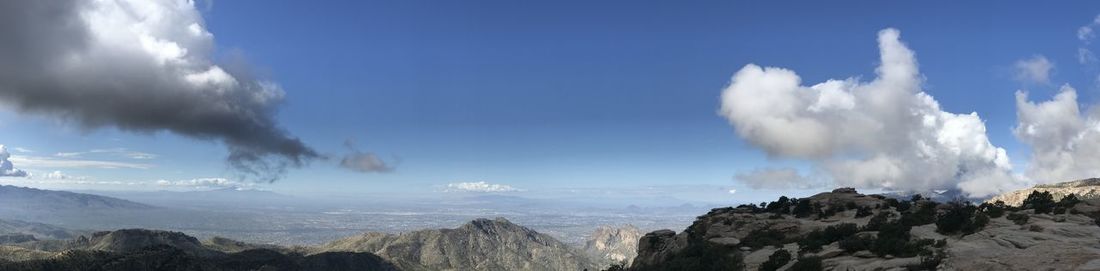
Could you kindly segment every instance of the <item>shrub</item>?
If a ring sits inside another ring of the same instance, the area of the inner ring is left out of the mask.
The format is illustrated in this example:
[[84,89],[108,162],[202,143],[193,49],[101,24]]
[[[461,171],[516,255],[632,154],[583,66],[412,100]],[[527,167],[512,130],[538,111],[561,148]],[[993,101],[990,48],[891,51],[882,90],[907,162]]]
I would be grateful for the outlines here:
[[1018,225],[1022,225],[1026,224],[1029,218],[1030,217],[1026,214],[1022,213],[1011,213],[1007,215],[1006,219],[1007,219],[1014,222],[1014,223]]
[[779,249],[769,256],[768,260],[762,263],[759,270],[764,271],[772,271],[777,270],[785,265],[791,261],[792,257],[791,253],[784,249]]
[[750,247],[754,249],[758,249],[768,245],[777,246],[781,246],[786,236],[780,231],[773,229],[758,229],[750,232],[745,238],[741,240],[741,245]]
[[1006,207],[1005,203],[1002,201],[997,201],[993,204],[987,203],[983,203],[978,207],[979,211],[986,214],[991,218],[998,218],[1004,215]]
[[855,202],[849,201],[850,202],[845,203],[844,207],[849,210],[858,209],[859,207]]
[[1045,229],[1042,226],[1033,224],[1029,226],[1028,230],[1034,232],[1041,232]]
[[811,232],[798,241],[800,251],[809,252],[816,252],[821,250],[822,246],[841,240],[856,234],[859,230],[857,225],[850,223],[845,223],[826,227],[824,230],[816,230]]
[[839,241],[838,246],[843,250],[848,253],[852,253],[860,251],[869,249],[873,240],[868,237],[864,237],[857,235],[853,235]]
[[920,262],[917,266],[912,266],[908,269],[913,270],[937,270],[940,264],[944,259],[944,254],[946,253],[941,250],[939,251],[933,251],[928,250],[920,252]]
[[1077,198],[1075,194],[1069,194],[1061,199],[1058,203],[1058,205],[1060,205],[1066,208],[1071,208],[1075,206],[1076,204],[1081,202],[1081,200]]
[[622,271],[626,270],[625,268],[625,264],[623,263],[615,263],[617,264],[612,264],[607,268],[602,270],[605,271]]
[[809,257],[803,257],[798,259],[788,270],[791,271],[818,271],[823,270],[822,258],[815,256]]
[[1025,209],[1034,209],[1035,213],[1038,214],[1050,213],[1053,209],[1056,203],[1053,200],[1053,196],[1049,192],[1045,192],[1033,191],[1023,202],[1021,206]]
[[885,212],[880,212],[873,216],[864,227],[864,231],[878,231],[883,225],[888,223],[890,218],[893,214],[890,212],[883,211]]
[[936,222],[936,203],[929,201],[922,201],[914,204],[915,209],[903,214],[901,218],[902,223],[911,226],[916,226],[930,224]]
[[783,213],[787,213],[788,209],[790,205],[790,199],[785,196],[781,196],[778,200],[770,203],[766,205],[765,210],[767,212],[778,214]]
[[814,209],[812,205],[811,200],[807,199],[800,199],[797,203],[792,211],[792,215],[794,215],[799,218],[806,217],[814,213]]
[[971,234],[980,230],[988,223],[989,219],[984,213],[977,212],[977,208],[972,205],[968,202],[955,201],[945,205],[949,206],[943,212],[939,214],[936,221],[937,231],[942,234],[953,234],[961,231],[964,235]]
[[869,207],[859,207],[855,215],[856,218],[860,218],[868,216],[874,214],[871,208]]

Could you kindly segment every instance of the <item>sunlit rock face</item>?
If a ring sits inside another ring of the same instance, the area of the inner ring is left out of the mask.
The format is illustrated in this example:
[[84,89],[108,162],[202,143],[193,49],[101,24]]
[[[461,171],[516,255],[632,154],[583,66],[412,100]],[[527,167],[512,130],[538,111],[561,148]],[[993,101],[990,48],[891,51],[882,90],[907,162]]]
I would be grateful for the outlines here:
[[1080,200],[1100,199],[1100,178],[1090,178],[1081,180],[1057,183],[1037,185],[1031,188],[1018,190],[998,195],[986,201],[992,203],[999,201],[1003,201],[1006,205],[1019,206],[1033,192],[1047,192],[1052,194],[1054,200],[1056,201],[1070,194],[1074,195]]
[[607,261],[611,263],[622,263],[628,266],[637,254],[638,240],[642,237],[643,233],[637,228],[632,225],[625,225],[621,227],[615,227],[604,225],[599,227],[587,238],[584,249],[587,253],[595,259],[599,259]]

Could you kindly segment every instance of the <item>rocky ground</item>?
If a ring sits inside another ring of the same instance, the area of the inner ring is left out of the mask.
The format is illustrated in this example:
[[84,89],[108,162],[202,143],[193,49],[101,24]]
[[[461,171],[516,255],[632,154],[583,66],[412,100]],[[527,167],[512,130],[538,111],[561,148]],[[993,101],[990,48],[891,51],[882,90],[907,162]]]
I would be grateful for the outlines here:
[[939,203],[923,199],[900,201],[880,196],[858,194],[852,189],[840,189],[803,199],[784,199],[762,206],[745,205],[735,208],[719,208],[699,217],[693,225],[679,233],[670,230],[652,231],[640,239],[637,257],[629,269],[634,270],[1100,270],[1100,234],[1095,218],[1100,210],[1096,201],[1051,200],[1050,195],[1020,199],[1021,207],[993,204]]

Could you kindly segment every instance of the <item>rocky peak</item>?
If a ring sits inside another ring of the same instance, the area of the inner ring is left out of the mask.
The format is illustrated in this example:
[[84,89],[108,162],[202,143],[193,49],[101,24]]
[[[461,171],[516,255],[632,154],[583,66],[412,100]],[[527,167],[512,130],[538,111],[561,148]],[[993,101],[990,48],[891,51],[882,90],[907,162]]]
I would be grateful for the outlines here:
[[642,232],[637,227],[628,224],[621,227],[615,227],[607,225],[599,226],[587,239],[584,248],[585,252],[595,259],[601,259],[606,261],[610,264],[617,263],[625,263],[628,267],[637,253],[638,241],[642,236]]
[[378,255],[407,270],[597,270],[600,266],[596,264],[585,254],[564,244],[552,237],[513,223],[504,218],[484,219],[473,220],[455,229],[438,229],[414,231],[398,234],[369,233],[334,241],[321,247],[322,251],[345,251],[370,252]]

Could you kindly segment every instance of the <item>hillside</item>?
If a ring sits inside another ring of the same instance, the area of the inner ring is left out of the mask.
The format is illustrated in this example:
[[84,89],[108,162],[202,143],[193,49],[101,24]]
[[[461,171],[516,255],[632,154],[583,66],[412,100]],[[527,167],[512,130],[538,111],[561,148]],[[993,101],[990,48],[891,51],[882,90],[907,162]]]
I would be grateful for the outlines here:
[[1074,181],[1049,184],[1045,184],[1037,185],[1031,188],[1023,189],[999,195],[985,201],[991,203],[998,201],[1003,201],[1006,205],[1018,206],[1033,192],[1047,192],[1052,194],[1055,200],[1059,200],[1063,197],[1073,193],[1078,199],[1087,200],[1100,199],[1100,178],[1093,178]]
[[24,236],[28,235],[36,239],[67,239],[75,237],[82,233],[81,231],[76,231],[60,227],[47,224],[27,222],[18,220],[8,220],[0,219],[0,244],[6,243],[4,236]]
[[629,270],[948,270],[1058,270],[1095,269],[1100,258],[1100,228],[1094,222],[1098,207],[1087,201],[1055,201],[1038,194],[1027,201],[1026,208],[987,204],[977,206],[959,202],[941,203],[921,198],[898,200],[876,195],[870,196],[859,194],[853,189],[839,189],[802,199],[781,198],[762,207],[753,205],[715,209],[699,218],[683,232],[664,230],[648,233],[639,240],[638,254]]
[[637,228],[630,224],[619,227],[614,227],[606,225],[599,226],[586,240],[583,250],[587,253],[594,259],[601,260],[609,265],[614,264],[622,263],[629,266],[633,259],[637,254],[638,240],[644,234]]
[[131,201],[109,197],[80,193],[39,189],[6,185],[0,185],[0,211],[7,210],[27,211],[32,210],[40,212],[57,211],[74,211],[110,209],[135,210],[153,209],[155,207]]
[[388,260],[405,270],[597,270],[600,266],[590,261],[583,253],[560,242],[549,236],[515,224],[503,218],[491,219],[478,219],[454,229],[421,230],[394,235],[377,233],[368,233],[335,241],[321,247],[321,251],[338,251],[371,252]]
[[[139,229],[128,229],[106,232],[101,232],[61,242],[55,241],[45,241],[22,243],[17,246],[0,246],[0,270],[102,270],[107,271],[120,270],[297,270],[398,270],[393,265],[370,253],[344,252],[324,252],[307,255],[264,248],[252,248],[235,251],[220,251],[218,246],[208,247],[193,237],[177,232],[159,231]],[[220,240],[216,243],[233,243],[240,247],[252,246],[230,240]]]

